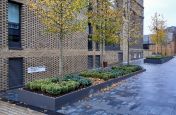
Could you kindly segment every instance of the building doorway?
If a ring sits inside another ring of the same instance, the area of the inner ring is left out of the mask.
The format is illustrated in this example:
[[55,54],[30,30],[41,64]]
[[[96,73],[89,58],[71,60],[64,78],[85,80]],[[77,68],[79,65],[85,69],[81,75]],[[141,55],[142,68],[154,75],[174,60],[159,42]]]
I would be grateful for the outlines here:
[[23,72],[23,58],[11,58],[9,59],[8,74],[8,81],[9,89],[11,89],[23,87],[24,83]]

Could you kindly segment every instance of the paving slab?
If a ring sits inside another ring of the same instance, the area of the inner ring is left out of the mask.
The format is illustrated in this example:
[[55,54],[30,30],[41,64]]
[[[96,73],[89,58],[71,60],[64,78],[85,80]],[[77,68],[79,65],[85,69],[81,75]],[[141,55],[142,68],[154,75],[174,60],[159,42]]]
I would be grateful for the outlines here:
[[22,107],[15,104],[12,104],[8,102],[0,101],[0,115],[44,115],[44,114],[30,109],[28,108]]
[[[73,115],[176,115],[176,58],[175,58],[170,61],[164,64],[155,65],[153,64],[143,64],[142,65],[147,71],[143,73],[130,78],[126,80],[118,86],[109,91],[105,92],[101,92],[88,98],[79,101],[71,105],[65,106],[59,110],[57,111],[64,114]],[[141,64],[141,63],[136,62],[138,63],[136,64]]]

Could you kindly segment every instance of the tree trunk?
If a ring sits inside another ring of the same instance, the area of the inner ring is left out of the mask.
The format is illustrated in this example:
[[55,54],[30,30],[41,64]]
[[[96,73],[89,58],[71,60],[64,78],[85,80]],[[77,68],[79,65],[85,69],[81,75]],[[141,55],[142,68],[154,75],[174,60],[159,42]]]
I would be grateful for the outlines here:
[[129,0],[127,6],[127,10],[128,16],[127,14],[128,18],[128,32],[127,45],[127,51],[128,49],[127,53],[128,57],[127,55],[127,65],[130,65],[130,51],[129,44],[129,40],[131,36],[130,33],[130,28],[131,30],[130,25],[130,21],[131,19],[129,10],[131,9],[129,8],[130,6]]
[[[129,49],[130,51],[129,46],[129,40],[127,40],[128,47],[127,45],[128,49],[127,47],[128,52],[127,50],[128,53],[127,56],[128,54],[127,59],[127,65],[130,65],[130,53]],[[129,38],[128,37],[128,39],[129,39]]]
[[102,41],[101,46],[101,67],[104,67],[104,63],[103,65],[104,59],[104,46],[103,48],[104,44]]
[[158,52],[158,45],[156,43],[155,48],[155,53],[157,56]]
[[167,46],[165,44],[165,57],[167,54]]
[[62,47],[63,43],[63,35],[62,34],[60,35],[59,44],[60,55],[59,66],[59,75],[63,76],[63,45]]
[[162,48],[162,44],[161,47],[161,55],[163,55]]
[[130,38],[130,24],[129,23],[130,23],[128,19],[128,33],[127,44],[127,65],[130,65],[130,46],[129,42]]
[[[64,33],[63,28],[63,23],[62,23],[60,25],[60,35],[59,44],[60,54],[59,67],[59,72],[62,77],[64,75],[63,70],[63,45],[62,47],[63,43],[64,35],[63,31]],[[61,23],[63,21],[63,17],[64,19],[63,14],[63,5],[61,2],[61,8],[60,6],[61,11],[60,15],[61,19]]]

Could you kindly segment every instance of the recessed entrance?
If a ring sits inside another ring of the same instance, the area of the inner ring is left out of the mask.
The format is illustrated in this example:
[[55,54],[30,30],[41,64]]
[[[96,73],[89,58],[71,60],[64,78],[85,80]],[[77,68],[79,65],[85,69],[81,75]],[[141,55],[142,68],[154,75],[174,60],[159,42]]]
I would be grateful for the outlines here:
[[23,74],[23,59],[21,58],[10,58],[9,61],[8,79],[9,89],[12,89],[22,87],[24,85]]

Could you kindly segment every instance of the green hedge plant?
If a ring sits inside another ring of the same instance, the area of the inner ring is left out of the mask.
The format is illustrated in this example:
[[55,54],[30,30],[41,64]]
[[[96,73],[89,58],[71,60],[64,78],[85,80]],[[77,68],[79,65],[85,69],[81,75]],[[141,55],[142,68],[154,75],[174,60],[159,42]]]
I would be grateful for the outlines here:
[[27,84],[26,84],[25,88],[30,90],[35,91],[41,92],[45,94],[53,95],[54,96],[63,94],[76,90],[76,89],[86,87],[91,85],[92,84],[91,80],[88,79],[77,75],[69,75],[62,77],[58,77],[46,79],[40,80],[36,80],[32,82],[30,82]]
[[87,78],[97,78],[105,80],[107,80],[120,77],[124,75],[125,75],[138,71],[142,69],[142,67],[135,65],[126,65],[124,66],[117,66],[104,70],[98,69],[100,70],[93,70],[81,72],[79,75],[67,75],[63,77],[57,77],[45,79],[40,80],[36,80],[27,84],[26,84],[25,88],[33,91],[40,92],[54,96],[60,95],[76,90],[80,88],[88,87],[88,86],[92,85],[92,83],[90,79]]
[[99,78],[104,80],[108,80],[110,79],[119,77],[125,75],[138,71],[142,69],[140,66],[134,65],[126,65],[122,66],[113,67],[109,70],[93,70],[85,71],[80,73],[80,76],[94,78]]

